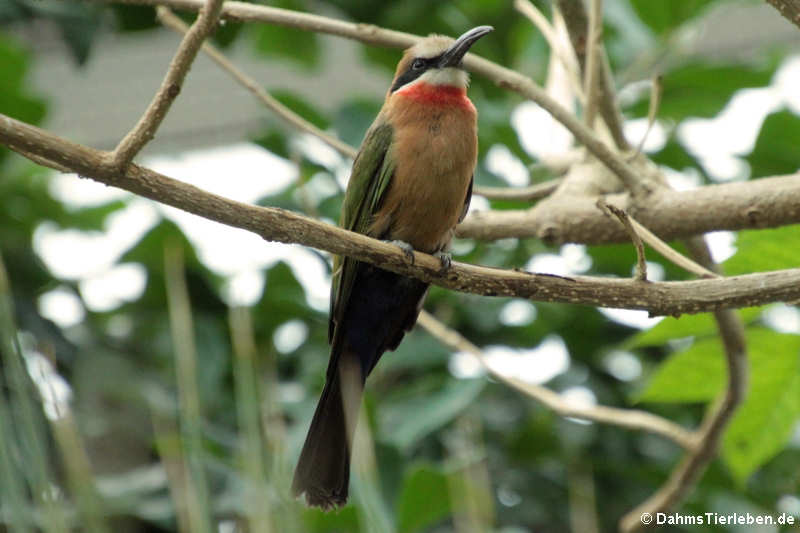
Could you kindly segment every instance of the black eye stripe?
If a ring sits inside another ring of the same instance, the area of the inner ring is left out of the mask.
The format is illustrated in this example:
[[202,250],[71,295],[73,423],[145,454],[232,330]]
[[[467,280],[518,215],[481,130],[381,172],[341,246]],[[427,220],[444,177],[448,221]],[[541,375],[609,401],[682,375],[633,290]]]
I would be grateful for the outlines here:
[[407,70],[398,77],[391,88],[391,92],[394,92],[403,86],[412,82],[428,70],[432,68],[435,68],[441,58],[441,55],[431,58],[415,58],[410,64]]

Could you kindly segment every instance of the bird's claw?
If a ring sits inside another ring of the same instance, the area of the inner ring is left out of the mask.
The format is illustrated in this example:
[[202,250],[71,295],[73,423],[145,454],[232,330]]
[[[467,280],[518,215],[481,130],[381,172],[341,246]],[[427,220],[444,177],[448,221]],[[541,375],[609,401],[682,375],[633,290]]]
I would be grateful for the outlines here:
[[400,248],[411,265],[415,265],[415,260],[414,251],[413,247],[407,242],[399,240],[391,240],[386,242],[390,243]]
[[438,258],[440,262],[441,266],[440,272],[446,271],[451,267],[452,259],[452,255],[448,252],[440,251],[433,253],[434,257]]

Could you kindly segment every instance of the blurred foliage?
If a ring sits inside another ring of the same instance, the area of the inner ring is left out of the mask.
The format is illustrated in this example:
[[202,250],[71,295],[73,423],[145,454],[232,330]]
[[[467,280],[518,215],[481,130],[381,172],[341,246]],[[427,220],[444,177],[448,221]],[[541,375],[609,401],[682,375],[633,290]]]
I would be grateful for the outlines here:
[[785,110],[768,115],[762,126],[753,151],[746,158],[753,171],[753,177],[759,177],[773,175],[789,174],[797,170],[797,159],[790,156],[797,146],[794,141],[800,134],[800,122],[797,115],[789,111]]
[[632,0],[631,4],[639,17],[658,35],[668,34],[674,31],[684,23],[698,16],[702,10],[715,3],[713,0],[688,0],[680,2],[672,2],[660,0],[653,1],[649,0]]
[[[369,381],[364,412],[374,445],[374,467],[354,466],[351,504],[333,515],[306,509],[287,495],[291,471],[322,385],[327,364],[327,310],[310,301],[294,265],[278,261],[265,269],[263,297],[246,310],[253,331],[236,322],[224,297],[227,280],[209,268],[179,225],[163,217],[116,260],[144,266],[148,280],[141,296],[109,310],[92,310],[85,301],[82,280],[55,277],[33,246],[44,228],[103,233],[111,217],[131,204],[131,197],[92,207],[65,206],[51,191],[51,173],[0,148],[0,250],[11,293],[0,282],[0,303],[16,312],[0,316],[4,366],[0,394],[0,520],[19,529],[114,531],[174,531],[185,517],[184,470],[199,462],[207,480],[210,508],[198,511],[229,527],[238,524],[250,531],[309,532],[360,531],[443,532],[465,527],[506,532],[567,530],[576,479],[593,482],[599,530],[613,531],[620,516],[657,488],[680,458],[680,449],[654,436],[560,418],[515,391],[483,376],[457,377],[451,351],[417,327],[395,353],[387,354]],[[513,300],[455,293],[433,287],[425,308],[479,346],[529,351],[548,339],[561,338],[569,354],[569,368],[547,383],[554,391],[590,390],[599,404],[646,408],[686,426],[695,427],[726,381],[722,349],[710,314],[666,318],[644,331],[615,321],[593,308],[537,303],[522,318],[511,313]],[[779,503],[800,493],[800,394],[800,335],[776,326],[771,308],[743,309],[752,375],[748,397],[724,437],[721,458],[713,463],[683,508],[685,513],[728,512],[779,513]],[[724,0],[622,0],[607,3],[605,38],[615,72],[637,72],[654,57],[670,56],[659,115],[667,130],[665,144],[649,156],[659,165],[712,180],[677,130],[686,119],[715,119],[740,89],[768,87],[786,55],[785,50],[752,50],[746,61],[716,56],[683,57],[674,37],[707,24],[703,18]],[[36,59],[18,29],[49,25],[57,31],[78,66],[104,50],[92,46],[99,32],[133,32],[145,40],[156,25],[153,8],[50,0],[9,0],[0,4],[0,112],[36,125],[43,121],[50,88],[34,87],[28,74]],[[280,0],[269,5],[316,12],[409,32],[456,34],[475,24],[494,24],[496,31],[480,45],[480,54],[544,81],[549,53],[543,40],[509,2],[481,0],[385,2]],[[344,169],[313,160],[296,142],[295,134],[267,112],[254,142],[297,164],[300,180],[258,202],[338,220],[342,193],[336,178]],[[194,331],[197,384],[202,418],[200,449],[186,449],[169,306],[164,252],[181,249]],[[275,26],[225,23],[214,38],[222,46],[246,45],[266,61],[289,62],[312,77],[322,66],[323,37]],[[489,171],[484,158],[492,145],[504,146],[524,166],[535,162],[509,120],[520,99],[475,76],[470,93],[480,113],[480,160],[475,180],[482,185],[504,185],[504,178]],[[797,171],[800,120],[793,110],[781,109],[764,119],[750,154],[742,154],[753,178]],[[800,226],[738,233],[735,254],[722,265],[729,274],[794,267],[800,262]],[[331,110],[321,86],[318,101],[280,90],[274,96],[310,121],[356,146],[382,103],[359,95]],[[39,353],[70,386],[72,418],[55,420],[26,411],[24,398],[40,399],[32,382],[20,386],[11,373],[22,357],[30,369]],[[522,267],[534,257],[564,252],[537,241],[509,239],[493,243],[456,243],[457,260],[493,266]],[[630,244],[585,248],[588,274],[629,277],[636,257]],[[41,301],[55,290],[72,295],[86,315],[79,323],[60,326],[43,315]],[[382,68],[388,83],[398,51],[363,46],[364,66]],[[624,103],[628,118],[647,116],[647,91]],[[689,275],[648,250],[648,260],[662,265],[666,280],[689,279]],[[95,484],[74,482],[88,467],[95,477]],[[494,209],[520,208],[519,202],[492,202]],[[80,454],[66,446],[71,426]],[[59,488],[46,495],[37,489],[50,483]],[[35,431],[45,435],[29,446]],[[328,262],[321,253],[308,261]],[[536,1],[546,14],[550,2]]]
[[[671,71],[663,81],[662,96],[658,115],[659,119],[669,119],[678,122],[689,117],[699,117],[710,118],[718,114],[736,91],[746,88],[768,86],[777,64],[759,62],[754,64],[717,65],[706,63],[693,63]],[[647,117],[649,102],[644,100],[629,110],[637,116]]]

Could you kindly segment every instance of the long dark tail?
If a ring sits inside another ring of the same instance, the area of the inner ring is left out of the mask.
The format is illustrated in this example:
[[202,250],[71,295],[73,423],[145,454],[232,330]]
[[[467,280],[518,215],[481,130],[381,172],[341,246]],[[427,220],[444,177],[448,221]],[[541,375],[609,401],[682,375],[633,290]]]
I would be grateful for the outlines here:
[[328,510],[342,506],[347,502],[350,471],[351,447],[363,389],[363,381],[356,373],[361,373],[357,368],[346,363],[350,358],[342,355],[338,371],[330,372],[314,415],[294,473],[292,491],[295,496],[305,494],[306,504]]
[[383,353],[396,348],[405,334],[415,322],[428,285],[415,279],[404,277],[360,262],[345,314],[334,335],[326,383],[318,404],[295,471],[292,489],[295,496],[305,495],[307,504],[328,510],[344,505],[347,501],[350,470],[350,451],[365,380]]

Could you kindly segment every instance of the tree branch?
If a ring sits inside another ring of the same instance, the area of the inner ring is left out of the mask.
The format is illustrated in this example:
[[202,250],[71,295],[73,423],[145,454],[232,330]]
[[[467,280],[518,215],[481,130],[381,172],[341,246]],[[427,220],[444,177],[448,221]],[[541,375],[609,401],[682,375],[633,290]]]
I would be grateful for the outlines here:
[[643,242],[641,237],[637,232],[630,217],[625,211],[605,202],[601,197],[597,202],[597,206],[602,210],[608,214],[614,216],[618,219],[625,229],[636,250],[637,260],[634,278],[637,281],[647,282],[647,268],[646,259]]
[[[295,113],[276,99],[265,90],[252,78],[238,68],[232,63],[214,46],[207,42],[202,45],[202,49],[215,63],[252,94],[267,108],[289,124],[297,129],[311,134],[320,139],[345,157],[355,158],[357,150],[334,136],[318,128]],[[157,15],[162,24],[180,33],[186,34],[190,29],[182,20],[165,7],[161,6],[157,9]]]
[[489,296],[515,296],[542,301],[647,310],[653,315],[674,315],[748,306],[800,299],[800,268],[725,278],[676,282],[640,283],[629,280],[582,276],[568,278],[455,263],[445,272],[441,272],[441,262],[433,256],[416,252],[414,264],[408,264],[404,254],[396,246],[311,219],[284,209],[259,207],[238,202],[210,193],[134,164],[121,172],[108,163],[108,153],[70,142],[30,125],[0,114],[0,143],[66,167],[81,175],[221,223],[251,231],[270,241],[302,244],[378,265],[385,269],[451,289]]
[[199,3],[199,14],[195,22],[186,34],[175,54],[161,85],[147,109],[134,127],[120,142],[110,156],[114,165],[121,168],[129,164],[140,150],[154,137],[157,130],[180,91],[184,80],[203,42],[216,26],[224,0],[208,0],[204,3]]
[[528,18],[531,22],[540,32],[550,47],[552,54],[559,59],[562,64],[576,95],[581,102],[585,102],[584,90],[580,78],[580,67],[574,53],[559,36],[553,25],[530,0],[515,0],[514,5],[515,9]]
[[800,0],[765,0],[778,10],[783,16],[800,28]]
[[598,106],[598,101],[602,76],[599,66],[601,61],[602,30],[603,24],[602,8],[603,4],[602,0],[591,0],[590,6],[588,36],[588,48],[584,71],[584,92],[586,96],[586,104],[584,108],[584,121],[589,128],[593,129]]
[[[620,530],[627,533],[641,529],[643,524],[640,519],[644,513],[654,514],[667,511],[682,501],[693,487],[708,465],[715,457],[724,431],[744,397],[747,389],[748,375],[747,352],[744,328],[740,319],[734,311],[726,309],[714,311],[714,315],[724,347],[728,372],[728,383],[720,400],[710,407],[700,427],[693,435],[697,444],[674,469],[665,483],[649,498],[623,516],[620,522]],[[689,249],[698,261],[708,268],[717,268],[712,259],[707,245],[702,237],[696,237],[688,242]]]
[[[604,46],[600,42],[600,51],[599,106],[603,118],[610,131],[615,143],[620,150],[627,150],[631,147],[624,134],[622,124],[622,116],[617,104],[613,78],[607,55]],[[585,68],[586,62],[586,47],[588,40],[588,19],[584,5],[583,0],[558,0],[558,7],[564,18],[573,48],[581,68]]]
[[456,331],[444,325],[427,312],[421,311],[417,323],[443,343],[457,351],[463,351],[475,355],[488,373],[498,380],[539,402],[560,416],[576,418],[652,433],[666,438],[687,449],[693,448],[695,444],[692,434],[682,427],[666,419],[644,411],[623,409],[604,406],[583,407],[566,402],[562,396],[548,388],[528,383],[496,371],[487,361],[484,352]]
[[[800,173],[741,182],[711,185],[688,191],[660,189],[643,198],[637,198],[635,204],[627,194],[615,194],[607,196],[607,201],[624,210],[662,239],[666,241],[712,231],[768,228],[800,223]],[[485,240],[494,240],[502,238],[538,238],[557,243],[574,242],[589,244],[601,244],[626,241],[627,236],[623,228],[603,215],[596,207],[596,196],[551,197],[530,209],[481,212],[471,214],[457,227],[457,236]]]
[[537,200],[548,196],[557,189],[561,182],[561,179],[555,179],[525,187],[498,187],[476,186],[473,189],[473,194],[482,196],[491,200],[507,200],[528,201]]

